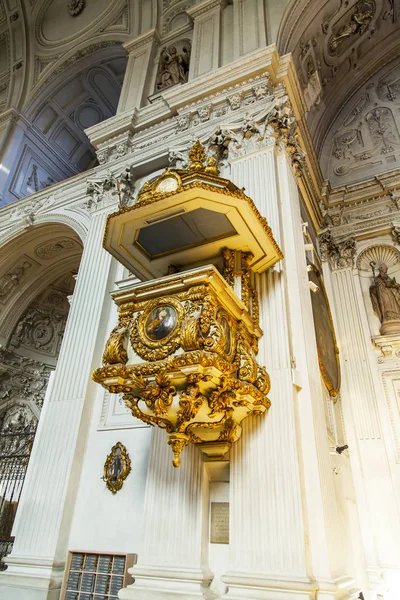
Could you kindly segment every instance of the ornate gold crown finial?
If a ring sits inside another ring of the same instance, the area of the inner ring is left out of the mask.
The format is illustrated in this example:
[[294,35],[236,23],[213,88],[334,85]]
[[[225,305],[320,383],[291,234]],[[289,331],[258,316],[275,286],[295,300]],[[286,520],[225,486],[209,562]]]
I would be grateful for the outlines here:
[[204,169],[203,164],[206,158],[206,152],[204,147],[198,139],[193,145],[189,151],[189,161],[190,159],[189,168],[191,170],[200,171]]

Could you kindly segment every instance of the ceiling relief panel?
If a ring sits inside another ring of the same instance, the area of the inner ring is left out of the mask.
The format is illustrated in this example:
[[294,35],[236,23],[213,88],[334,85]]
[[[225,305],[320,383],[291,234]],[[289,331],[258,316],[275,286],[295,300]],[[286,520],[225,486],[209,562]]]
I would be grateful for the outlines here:
[[400,168],[400,59],[396,59],[372,78],[346,103],[333,123],[325,141],[322,153],[322,166],[325,176],[330,179],[331,185],[342,185],[352,183],[358,180],[370,178],[389,169]]
[[38,43],[43,46],[55,46],[61,44],[67,43],[99,25],[115,6],[123,4],[119,1],[97,0],[94,2],[86,2],[81,5],[78,1],[68,2],[65,0],[46,0],[41,6],[36,20],[35,31],[35,36]]
[[[304,7],[304,2],[295,0],[282,23],[278,41],[280,52],[292,52],[300,80],[302,84],[309,110],[308,121],[318,151],[320,151],[328,127],[350,95],[370,76],[399,53],[400,39],[399,0],[352,0],[348,1],[334,0],[317,0]],[[382,118],[390,121],[391,117],[387,112]],[[372,128],[375,117],[370,121]]]

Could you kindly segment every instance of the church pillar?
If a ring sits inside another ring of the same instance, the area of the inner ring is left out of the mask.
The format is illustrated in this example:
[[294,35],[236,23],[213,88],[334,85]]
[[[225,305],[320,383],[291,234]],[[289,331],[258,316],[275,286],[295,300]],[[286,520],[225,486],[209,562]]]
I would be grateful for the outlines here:
[[398,598],[400,593],[400,520],[383,431],[386,410],[384,394],[376,378],[376,367],[373,362],[367,317],[364,306],[358,270],[353,268],[353,260],[356,250],[355,240],[346,240],[329,247],[329,261],[331,270],[325,262],[326,279],[330,278],[335,305],[342,370],[342,400],[347,437],[358,506],[370,592],[369,600],[376,600],[381,595],[387,600]]
[[271,408],[266,418],[245,420],[242,438],[231,449],[230,567],[223,580],[228,586],[227,599],[280,600],[314,598],[317,591],[319,599],[350,598],[347,588],[353,582],[345,574],[340,563],[339,541],[334,536],[336,513],[327,439],[318,366],[306,263],[304,255],[298,192],[295,179],[285,154],[276,155],[274,148],[270,148],[235,159],[231,163],[231,177],[237,186],[244,186],[262,214],[266,216],[285,257],[284,262],[258,277],[261,324],[264,334],[261,339],[258,361],[266,366],[271,378]]
[[99,363],[101,357],[95,352],[96,340],[102,334],[102,314],[110,269],[111,257],[102,247],[106,213],[99,212],[92,216],[81,262],[72,304],[50,393],[46,397],[35,440],[13,531],[15,541],[12,553],[5,560],[9,568],[0,575],[0,597],[10,600],[56,600],[59,596],[67,552],[70,527],[80,475],[82,454],[84,449],[95,387],[90,378],[92,368]]
[[234,34],[233,39],[234,61],[249,53],[267,45],[264,6],[264,0],[233,0],[233,12],[234,18],[233,28]]
[[204,0],[187,10],[194,22],[193,40],[189,74],[189,80],[215,70],[220,66],[221,42],[221,12],[226,3],[226,0]]
[[207,485],[201,453],[196,447],[190,444],[185,450],[181,465],[178,469],[173,468],[169,449],[166,443],[166,433],[162,430],[155,428],[153,435],[147,481],[144,514],[144,548],[138,559],[138,564],[129,570],[135,579],[134,584],[120,591],[119,596],[121,600],[144,600],[148,598],[154,600],[209,598],[207,587],[213,576],[207,567],[207,550],[208,503],[203,499],[207,494]]
[[140,108],[145,97],[152,92],[145,87],[149,80],[148,74],[151,72],[151,64],[156,46],[159,41],[159,37],[156,29],[153,29],[132,41],[123,44],[128,53],[128,61],[117,111],[117,114],[127,111]]

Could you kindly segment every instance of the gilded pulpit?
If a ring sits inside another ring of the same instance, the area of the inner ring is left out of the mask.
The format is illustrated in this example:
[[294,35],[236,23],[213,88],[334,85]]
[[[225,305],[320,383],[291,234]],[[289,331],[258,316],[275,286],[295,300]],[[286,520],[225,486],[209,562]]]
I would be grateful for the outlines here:
[[159,178],[145,183],[135,204],[109,216],[104,237],[104,247],[143,281],[112,295],[119,309],[119,321],[111,333],[103,354],[103,366],[93,373],[93,378],[112,393],[121,393],[133,415],[145,422],[165,429],[173,454],[173,465],[179,467],[181,450],[190,442],[196,444],[211,458],[220,458],[241,435],[241,421],[249,415],[263,415],[271,405],[267,397],[270,385],[265,367],[257,363],[258,340],[261,336],[257,295],[254,283],[254,273],[262,272],[283,257],[265,219],[260,215],[251,199],[227,179],[221,178],[212,158],[207,161],[203,147],[196,141],[189,154],[190,162],[188,169],[167,169]]

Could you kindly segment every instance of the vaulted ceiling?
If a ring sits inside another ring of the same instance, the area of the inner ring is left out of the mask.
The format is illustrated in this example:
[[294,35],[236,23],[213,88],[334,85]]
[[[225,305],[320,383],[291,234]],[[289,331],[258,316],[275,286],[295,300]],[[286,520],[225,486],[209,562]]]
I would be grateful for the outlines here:
[[[293,0],[288,6],[282,21],[277,42],[280,53],[292,52],[309,108],[308,121],[317,152],[320,156],[324,174],[335,185],[346,184],[392,168],[400,167],[400,147],[395,130],[400,127],[400,116],[393,90],[389,96],[382,91],[385,84],[385,75],[391,72],[390,79],[398,79],[396,68],[400,62],[397,58],[400,54],[400,0]],[[378,132],[382,128],[376,120],[378,113],[370,113],[377,108],[388,109],[387,102],[394,110],[381,112],[379,119],[385,119],[385,128],[393,128],[392,144],[386,143]],[[362,88],[369,88],[368,100],[363,94]],[[381,91],[374,93],[371,89],[377,86]],[[352,120],[349,116],[349,111],[354,113]]]
[[[83,132],[85,127],[109,116],[115,111],[124,69],[124,53],[121,44],[156,26],[166,32],[185,18],[185,9],[197,0],[0,0],[0,113],[11,107],[29,117],[46,143],[62,145],[59,173],[38,173],[38,181],[50,182],[65,177],[94,164],[95,158]],[[276,9],[275,0],[264,0],[269,21],[268,30],[278,31],[277,40],[269,38],[268,43],[276,42],[280,53],[292,53],[309,109],[308,122],[324,174],[335,185],[345,184],[400,165],[400,154],[397,139],[400,128],[400,116],[394,91],[382,101],[382,92],[373,92],[387,83],[385,77],[390,72],[390,79],[397,78],[396,69],[400,62],[400,0],[290,0],[279,26],[271,25]],[[75,86],[81,91],[71,104],[66,101]],[[18,184],[24,186],[27,182],[16,182],[15,197],[30,191],[17,190]],[[377,132],[385,121],[386,141]],[[356,111],[359,118],[349,122],[348,112]],[[102,79],[102,91],[94,82]],[[97,76],[93,78],[93,67],[98,67]],[[279,23],[281,7],[274,19]]]

